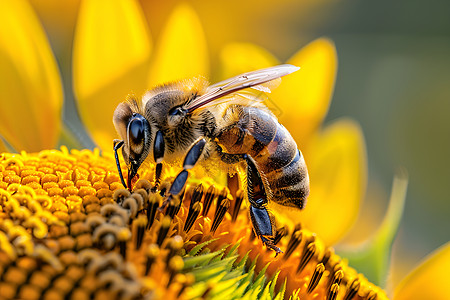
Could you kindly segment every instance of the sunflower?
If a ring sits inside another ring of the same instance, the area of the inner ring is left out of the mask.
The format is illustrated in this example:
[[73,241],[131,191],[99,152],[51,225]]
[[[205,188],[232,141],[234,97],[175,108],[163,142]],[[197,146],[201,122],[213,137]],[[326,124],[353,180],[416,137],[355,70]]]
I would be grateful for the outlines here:
[[[359,126],[352,120],[341,120],[322,128],[332,92],[337,65],[334,45],[327,38],[314,41],[294,55],[288,62],[302,67],[302,71],[287,78],[271,96],[273,103],[268,103],[292,134],[305,154],[310,172],[312,193],[306,210],[299,214],[281,211],[279,220],[286,226],[278,228],[276,240],[285,253],[276,257],[253,236],[241,191],[234,192],[213,179],[193,173],[182,198],[172,198],[163,210],[161,196],[152,192],[153,170],[143,170],[139,181],[132,192],[123,189],[111,153],[111,142],[116,136],[111,121],[113,109],[129,92],[142,93],[148,87],[160,82],[198,75],[209,75],[208,51],[201,25],[194,11],[186,4],[179,5],[168,20],[154,50],[143,13],[136,1],[83,1],[79,7],[73,51],[73,90],[83,122],[102,151],[55,149],[64,126],[60,118],[63,101],[62,85],[56,62],[40,22],[27,1],[1,3],[0,58],[3,72],[0,87],[2,106],[0,124],[3,151],[10,149],[27,150],[17,154],[5,152],[0,159],[0,246],[1,298],[91,298],[235,298],[353,298],[384,299],[385,293],[350,266],[332,248],[352,226],[357,214],[367,175],[363,136]],[[433,283],[442,280],[449,254],[448,245],[405,280],[395,294],[395,299],[411,295],[443,295],[447,291],[433,288]],[[221,78],[279,63],[269,52],[250,44],[231,44],[221,52]],[[366,258],[378,257],[377,264],[385,259],[394,235],[404,199],[405,181],[401,179],[395,186],[386,224],[365,248]],[[163,185],[169,186],[177,172],[176,168],[166,174]]]

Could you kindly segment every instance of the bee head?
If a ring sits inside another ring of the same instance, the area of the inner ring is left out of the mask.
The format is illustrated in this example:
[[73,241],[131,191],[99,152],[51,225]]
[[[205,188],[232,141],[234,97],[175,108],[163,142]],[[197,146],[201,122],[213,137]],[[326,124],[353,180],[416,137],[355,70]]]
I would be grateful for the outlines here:
[[123,157],[128,167],[128,181],[131,182],[131,179],[136,175],[139,168],[148,155],[151,143],[151,128],[146,118],[139,113],[134,112],[130,104],[125,102],[123,102],[115,109],[113,121],[117,131],[121,137],[124,143],[122,150]]

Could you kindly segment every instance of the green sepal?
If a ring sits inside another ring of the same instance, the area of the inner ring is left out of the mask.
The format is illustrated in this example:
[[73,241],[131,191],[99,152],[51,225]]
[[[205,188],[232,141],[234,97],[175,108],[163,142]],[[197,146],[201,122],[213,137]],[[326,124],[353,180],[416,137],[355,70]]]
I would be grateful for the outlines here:
[[206,254],[198,255],[199,256],[185,257],[184,260],[184,269],[188,269],[197,266],[204,266],[208,265],[211,260],[215,257],[221,254],[225,251],[225,249],[221,249],[221,250],[214,252]]
[[[210,299],[283,299],[286,286],[286,281],[277,294],[275,291],[279,273],[278,271],[269,281],[266,274],[269,263],[255,276],[256,265],[258,257],[248,262],[248,253],[237,263],[239,242],[231,247],[228,245],[217,251],[206,253],[211,250],[205,247],[210,241],[198,245],[189,253],[195,256],[184,256],[184,272],[188,272],[194,275],[195,281],[186,295],[186,299],[194,299],[205,296]],[[203,249],[202,254],[198,254]],[[226,251],[227,247],[230,250]]]
[[284,299],[284,297],[286,289],[287,282],[286,279],[285,279],[282,286],[281,286],[280,290],[276,296],[275,296],[274,300],[280,300]]
[[190,256],[194,256],[198,254],[203,247],[219,239],[217,238],[213,239],[211,239],[199,244],[191,249],[191,251],[186,255]]
[[272,298],[274,297],[275,293],[275,289],[276,285],[280,272],[279,270],[273,277],[269,283],[269,292]]

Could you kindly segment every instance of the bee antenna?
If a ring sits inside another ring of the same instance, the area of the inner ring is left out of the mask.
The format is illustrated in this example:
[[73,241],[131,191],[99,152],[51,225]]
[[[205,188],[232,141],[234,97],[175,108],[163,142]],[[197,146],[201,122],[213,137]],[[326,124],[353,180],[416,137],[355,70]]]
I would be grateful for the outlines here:
[[116,163],[121,181],[124,187],[127,188],[127,186],[123,177],[123,176],[120,164],[119,159],[117,152],[124,144],[124,141],[122,140],[114,140],[114,151]]

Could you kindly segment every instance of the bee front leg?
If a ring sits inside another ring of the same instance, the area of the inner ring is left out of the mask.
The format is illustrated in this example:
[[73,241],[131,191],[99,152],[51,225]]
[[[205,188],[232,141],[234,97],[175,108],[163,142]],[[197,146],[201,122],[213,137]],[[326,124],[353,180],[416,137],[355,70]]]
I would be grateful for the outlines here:
[[163,134],[159,129],[156,134],[154,143],[153,147],[153,151],[154,159],[156,163],[155,174],[155,184],[153,188],[153,192],[156,192],[158,189],[161,181],[162,167],[162,162],[164,157],[165,145]]
[[248,198],[251,205],[250,208],[250,216],[255,234],[257,235],[268,248],[273,250],[278,254],[283,252],[274,244],[273,240],[276,233],[274,223],[274,219],[270,215],[266,208],[269,200],[268,199],[263,179],[260,174],[263,174],[259,171],[255,162],[249,155],[243,155],[247,163],[247,186]]
[[118,169],[119,176],[121,180],[122,185],[126,188],[128,188],[123,176],[119,160],[119,157],[117,151],[124,146],[124,141],[122,140],[115,139],[113,142],[113,148],[115,157],[116,165]]

